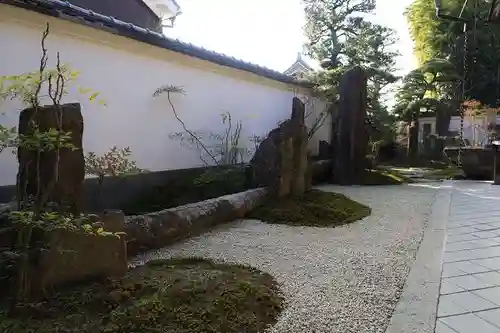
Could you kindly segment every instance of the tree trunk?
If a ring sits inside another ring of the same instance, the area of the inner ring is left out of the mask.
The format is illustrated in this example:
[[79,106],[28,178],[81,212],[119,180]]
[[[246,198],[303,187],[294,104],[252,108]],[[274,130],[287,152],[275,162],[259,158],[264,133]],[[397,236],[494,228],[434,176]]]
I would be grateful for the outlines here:
[[415,162],[418,154],[418,135],[419,125],[418,120],[413,120],[409,126],[408,135],[407,157],[410,162],[411,163]]

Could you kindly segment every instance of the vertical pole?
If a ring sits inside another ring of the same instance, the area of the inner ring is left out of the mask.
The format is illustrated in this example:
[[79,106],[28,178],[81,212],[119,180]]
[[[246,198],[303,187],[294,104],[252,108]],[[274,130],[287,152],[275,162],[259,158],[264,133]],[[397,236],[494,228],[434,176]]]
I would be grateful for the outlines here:
[[495,100],[496,104],[494,104],[498,107],[500,103],[500,65],[498,65],[497,68],[497,74],[496,87],[497,87],[496,102]]
[[464,22],[463,26],[464,38],[463,53],[464,51],[463,60],[463,70],[461,84],[461,93],[459,110],[460,112],[460,138],[458,156],[458,166],[462,168],[462,145],[464,145],[464,138],[463,134],[464,128],[464,105],[463,105],[465,98],[466,88],[466,84],[468,76],[468,44],[468,23]]
[[493,162],[493,185],[500,185],[500,177],[498,177],[497,168],[497,163],[498,147],[495,145],[493,145],[493,151],[494,155]]

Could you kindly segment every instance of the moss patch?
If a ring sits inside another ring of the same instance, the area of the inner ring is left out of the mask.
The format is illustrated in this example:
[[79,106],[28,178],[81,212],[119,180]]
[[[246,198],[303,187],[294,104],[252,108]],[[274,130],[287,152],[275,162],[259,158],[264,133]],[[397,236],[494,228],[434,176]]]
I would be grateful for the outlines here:
[[358,220],[370,215],[371,209],[366,206],[352,200],[341,194],[316,190],[312,190],[299,197],[293,197],[270,201],[250,212],[249,217],[271,223],[284,224],[298,226],[332,227],[344,224]]
[[429,160],[421,158],[418,159],[414,161],[398,161],[396,160],[388,161],[381,163],[381,165],[401,167],[405,168],[416,167],[421,168],[440,169],[444,169],[448,167],[449,163],[443,161],[433,160]]
[[267,325],[275,323],[276,318],[282,307],[282,300],[275,281],[270,275],[246,266],[219,264],[202,259],[193,258],[155,261],[129,271],[125,278],[115,281],[85,285],[62,292],[46,301],[27,305],[20,308],[15,318],[8,318],[0,312],[0,332],[35,332],[39,333],[72,332],[92,333],[99,332],[127,333],[132,332],[192,333],[229,332],[262,332]]
[[362,185],[400,185],[406,183],[412,183],[413,180],[398,173],[394,171],[390,171],[382,170],[370,169],[372,170],[365,170],[362,180]]
[[456,167],[451,166],[446,168],[442,169],[433,170],[425,173],[424,178],[433,180],[448,179],[462,179],[466,178],[464,172],[460,169]]

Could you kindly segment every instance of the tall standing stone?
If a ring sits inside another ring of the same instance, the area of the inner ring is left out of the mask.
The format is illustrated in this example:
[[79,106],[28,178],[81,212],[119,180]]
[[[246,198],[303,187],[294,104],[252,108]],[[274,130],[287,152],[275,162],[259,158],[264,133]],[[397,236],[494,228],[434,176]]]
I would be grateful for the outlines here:
[[367,77],[365,72],[362,68],[357,66],[347,71],[342,77],[340,81],[340,98],[338,115],[337,130],[335,141],[335,145],[334,178],[341,184],[345,185],[360,184],[365,167],[365,158],[368,142],[365,120],[366,116],[367,100]]
[[292,131],[291,135],[293,142],[293,177],[291,180],[291,193],[295,195],[303,194],[308,187],[306,174],[307,172],[309,162],[307,149],[308,141],[308,137],[307,128],[305,124],[305,105],[298,97],[293,98],[291,120],[294,123],[291,130]]
[[[23,110],[20,114],[18,131],[20,135],[32,136],[33,126],[29,124],[33,122],[37,124],[39,132],[46,132],[52,129],[60,129],[64,132],[70,134],[70,139],[64,143],[70,143],[73,148],[61,148],[58,155],[55,150],[43,151],[38,155],[36,150],[23,147],[18,147],[18,160],[19,164],[18,177],[18,187],[25,190],[24,196],[34,196],[38,193],[48,193],[47,200],[56,202],[70,208],[71,212],[77,214],[82,211],[83,201],[83,185],[85,173],[85,164],[82,146],[83,130],[83,118],[79,103],[61,105],[62,116],[62,126],[59,127],[57,116],[59,112],[57,108],[53,106],[41,107],[37,110],[30,108]],[[58,181],[55,182],[55,165],[58,165]],[[22,200],[27,198],[18,198]]]
[[307,150],[307,128],[305,125],[305,105],[301,100],[295,97],[292,104],[292,111],[291,118],[285,121],[278,127],[272,130],[266,139],[262,141],[250,163],[253,175],[253,182],[255,186],[267,186],[271,195],[277,197],[283,197],[291,194],[296,195],[302,194],[310,188],[308,170],[309,164]]

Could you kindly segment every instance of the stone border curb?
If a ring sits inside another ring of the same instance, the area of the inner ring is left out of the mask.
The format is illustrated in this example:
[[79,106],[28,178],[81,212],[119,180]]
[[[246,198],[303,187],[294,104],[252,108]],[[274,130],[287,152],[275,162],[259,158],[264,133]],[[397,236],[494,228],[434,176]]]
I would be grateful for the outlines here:
[[445,239],[446,235],[445,231],[450,209],[452,186],[452,181],[444,181],[436,194],[427,226],[414,263],[407,278],[403,291],[385,333],[434,333],[438,303]]
[[267,194],[267,188],[257,188],[222,196],[146,214],[125,217],[125,232],[127,236],[127,251],[130,256],[143,252],[168,246],[183,239],[195,236],[206,232],[214,226],[242,218],[251,210],[260,204]]

